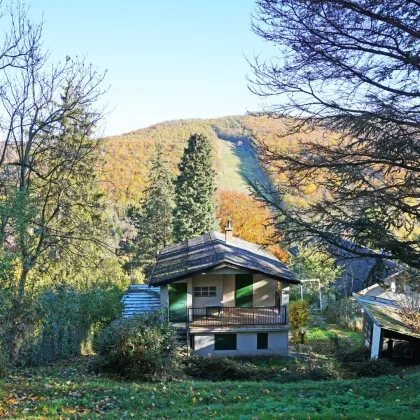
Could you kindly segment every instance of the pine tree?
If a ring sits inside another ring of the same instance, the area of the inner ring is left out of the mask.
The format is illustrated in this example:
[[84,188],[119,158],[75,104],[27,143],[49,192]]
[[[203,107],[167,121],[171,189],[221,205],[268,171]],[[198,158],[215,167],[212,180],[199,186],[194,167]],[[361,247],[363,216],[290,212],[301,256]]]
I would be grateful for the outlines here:
[[129,216],[137,231],[137,235],[130,245],[130,251],[134,254],[132,260],[128,265],[129,268],[141,268],[147,277],[150,273],[154,263],[158,251],[172,242],[173,238],[173,225],[174,187],[172,175],[169,165],[164,156],[164,149],[159,142],[156,148],[156,153],[151,162],[151,168],[148,175],[148,187],[144,192],[144,197],[141,201],[141,206],[140,210],[134,209],[130,209]]
[[206,136],[196,134],[191,136],[179,166],[180,173],[176,181],[176,205],[174,213],[174,235],[176,240],[181,241],[214,230],[218,230],[218,225],[216,217],[216,195],[215,173],[212,163],[212,151],[210,141]]

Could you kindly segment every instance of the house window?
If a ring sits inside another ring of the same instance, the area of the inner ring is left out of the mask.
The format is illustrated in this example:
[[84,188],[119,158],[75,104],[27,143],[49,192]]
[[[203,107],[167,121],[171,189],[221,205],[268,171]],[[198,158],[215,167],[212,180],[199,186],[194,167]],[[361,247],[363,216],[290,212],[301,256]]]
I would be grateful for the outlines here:
[[215,334],[214,336],[215,340],[214,347],[215,351],[230,350],[236,350],[237,348],[237,335],[235,334]]
[[268,349],[268,333],[257,333],[257,349],[259,350],[263,350]]
[[215,297],[216,295],[216,287],[208,286],[210,287],[194,287],[194,297]]

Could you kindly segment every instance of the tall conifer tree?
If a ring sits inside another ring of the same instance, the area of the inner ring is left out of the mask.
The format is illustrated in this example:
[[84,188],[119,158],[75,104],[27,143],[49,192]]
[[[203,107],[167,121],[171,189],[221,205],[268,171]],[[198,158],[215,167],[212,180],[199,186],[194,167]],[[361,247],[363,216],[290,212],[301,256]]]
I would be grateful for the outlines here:
[[147,277],[150,273],[154,263],[157,252],[162,248],[170,244],[173,239],[173,226],[174,188],[173,178],[169,165],[164,156],[164,150],[161,144],[157,143],[156,153],[152,160],[151,168],[148,177],[148,187],[145,191],[144,197],[141,201],[141,210],[131,209],[129,216],[137,230],[137,236],[132,242],[130,246],[130,250],[134,255],[132,261],[127,265],[131,268],[141,268]]
[[174,215],[174,233],[175,239],[179,241],[199,235],[209,231],[218,230],[218,225],[216,217],[216,192],[215,173],[212,162],[212,151],[209,139],[205,135],[194,134],[190,138],[179,166],[180,173],[176,181],[176,205]]

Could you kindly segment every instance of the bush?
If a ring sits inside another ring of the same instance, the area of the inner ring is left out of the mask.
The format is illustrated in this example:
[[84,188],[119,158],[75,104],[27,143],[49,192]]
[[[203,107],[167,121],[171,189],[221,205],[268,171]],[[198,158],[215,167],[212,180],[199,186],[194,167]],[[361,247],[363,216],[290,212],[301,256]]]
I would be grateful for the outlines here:
[[82,348],[89,349],[94,336],[102,325],[106,324],[119,315],[120,311],[119,297],[122,292],[117,288],[111,286],[107,288],[94,288],[90,290],[81,292],[69,286],[59,286],[51,290],[45,291],[32,302],[28,302],[27,312],[19,324],[14,333],[15,341],[11,352],[13,364],[20,366],[39,365],[58,362],[73,357],[80,356]]
[[363,363],[369,360],[370,352],[366,347],[361,347],[349,350],[345,349],[341,349],[341,350],[336,352],[336,357],[339,362],[345,367],[354,363]]
[[358,377],[374,377],[384,375],[389,375],[395,373],[394,364],[387,359],[373,359],[358,363],[353,363],[349,364],[350,370]]
[[177,370],[177,360],[175,354],[175,330],[169,326],[160,312],[154,312],[134,317],[124,320],[116,320],[106,327],[95,341],[94,347],[100,356],[102,369],[117,373],[130,379],[151,380],[163,380],[172,376]]
[[304,379],[308,379],[310,380],[317,381],[328,380],[337,379],[337,373],[325,367],[317,367],[319,368],[314,368],[306,373]]
[[300,328],[306,325],[308,318],[309,314],[308,309],[308,305],[306,301],[302,300],[290,303],[289,308],[289,322],[293,328]]
[[265,375],[263,374],[264,369],[256,367],[256,366],[249,363],[226,357],[215,356],[207,358],[192,357],[188,360],[185,366],[185,373],[190,376],[197,379],[216,381],[227,381],[231,380],[238,381],[244,381],[263,380]]

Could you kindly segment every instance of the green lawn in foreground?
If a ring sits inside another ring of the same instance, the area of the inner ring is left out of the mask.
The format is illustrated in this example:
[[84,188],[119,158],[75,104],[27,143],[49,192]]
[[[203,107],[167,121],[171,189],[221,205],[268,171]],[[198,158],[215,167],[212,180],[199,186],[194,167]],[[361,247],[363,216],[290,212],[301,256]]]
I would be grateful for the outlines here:
[[201,382],[139,383],[108,379],[100,376],[90,376],[79,374],[77,365],[58,368],[36,369],[0,382],[0,417],[28,418],[102,418],[106,419],[153,418],[163,419],[184,418],[253,419],[291,418],[298,419],[363,419],[420,419],[420,373],[411,373],[400,376],[342,381],[314,382],[309,381],[291,384],[226,382],[222,383]]

